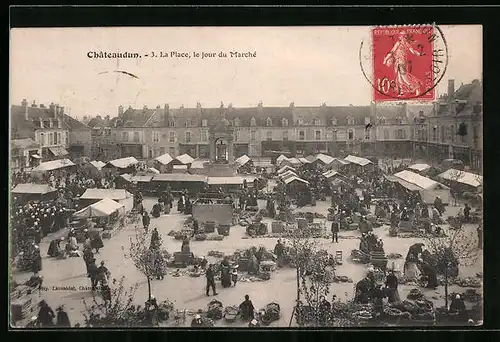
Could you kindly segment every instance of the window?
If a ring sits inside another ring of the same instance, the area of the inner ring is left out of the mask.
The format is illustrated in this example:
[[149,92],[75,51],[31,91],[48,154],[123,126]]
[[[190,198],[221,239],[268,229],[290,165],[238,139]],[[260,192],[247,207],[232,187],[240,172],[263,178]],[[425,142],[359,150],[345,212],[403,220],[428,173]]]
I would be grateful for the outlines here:
[[440,139],[441,137],[441,142],[444,142],[445,140],[445,127],[443,126],[441,126],[441,132],[440,132],[441,134]]
[[272,131],[267,131],[266,134],[266,138],[268,141],[272,140]]
[[134,142],[138,142],[140,141],[139,132],[134,132],[134,136],[133,138]]
[[456,134],[455,125],[451,125],[450,128],[451,133],[451,137],[450,137],[452,142],[455,142],[455,136]]
[[299,140],[305,140],[305,131],[301,130],[303,131],[299,131]]
[[384,117],[380,117],[379,119],[379,123],[384,124],[386,123],[386,118]]
[[286,141],[288,140],[288,131],[286,130],[284,130],[282,134],[283,140]]
[[235,130],[234,134],[235,132],[235,141],[238,141],[239,139],[239,131],[237,130]]
[[166,148],[164,147],[160,147],[160,155],[162,155],[166,153]]
[[176,133],[174,132],[169,132],[169,141],[170,143],[174,143],[176,139]]
[[271,118],[267,118],[266,121],[266,126],[272,126],[272,119]]
[[320,125],[321,123],[319,119],[318,118],[314,118],[313,123],[315,125]]
[[446,140],[449,141],[451,140],[451,129],[450,127],[446,127]]
[[288,119],[287,118],[283,118],[282,121],[282,126],[287,127],[288,125]]
[[256,126],[256,122],[255,118],[252,117],[250,123],[251,126]]
[[53,128],[54,124],[53,126],[53,120],[49,120],[49,127],[52,128]]
[[203,119],[202,122],[202,127],[207,127],[208,123],[206,119]]
[[303,125],[304,123],[302,118],[299,118],[297,122],[299,126],[300,125]]
[[173,120],[169,120],[168,125],[170,127],[175,127],[175,122]]
[[39,139],[41,146],[45,146],[45,137],[44,133],[40,133],[40,141]]
[[208,131],[206,130],[202,130],[201,135],[201,141],[204,142],[208,142]]
[[331,122],[333,126],[337,125],[337,118],[333,117],[331,120]]
[[235,118],[234,121],[234,126],[240,126],[240,122],[239,118]]
[[187,121],[186,119],[185,126],[186,127],[192,127],[192,123],[190,119],[188,119]]
[[332,140],[335,141],[337,140],[337,130],[333,130],[332,133]]
[[185,132],[185,141],[186,143],[190,143],[191,141],[191,132]]
[[159,138],[160,136],[159,132],[154,131],[153,134],[153,142],[155,143],[159,142]]
[[52,146],[54,143],[54,137],[53,133],[49,133],[49,146]]
[[176,154],[176,152],[175,147],[169,147],[169,153],[173,158]]
[[251,135],[250,133],[251,137],[250,135],[251,141],[255,141],[256,139],[256,133],[255,131],[251,131]]
[[348,140],[353,140],[354,138],[354,130],[350,129],[348,131]]
[[258,146],[250,146],[250,151],[249,149],[250,156],[257,156],[259,155],[259,151]]
[[370,131],[371,133],[370,129],[365,129],[365,140],[370,140]]
[[69,145],[69,137],[67,132],[65,132],[64,135],[65,140],[65,144],[66,146]]
[[321,131],[317,130],[315,132],[315,140],[322,140],[321,137]]
[[62,144],[62,139],[61,132],[58,132],[57,135],[57,139],[56,144]]
[[58,120],[57,123],[58,128],[62,128],[62,124],[61,120]]
[[386,128],[385,127],[383,131],[384,139],[387,140],[389,139],[389,130]]
[[347,118],[348,122],[348,125],[354,125],[355,123],[354,119],[353,117],[349,117]]

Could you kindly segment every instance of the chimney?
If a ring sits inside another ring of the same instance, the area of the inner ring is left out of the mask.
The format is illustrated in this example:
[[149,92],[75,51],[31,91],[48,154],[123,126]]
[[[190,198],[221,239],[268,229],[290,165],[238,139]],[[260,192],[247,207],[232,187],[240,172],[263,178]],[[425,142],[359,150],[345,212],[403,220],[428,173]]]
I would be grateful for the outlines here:
[[450,79],[449,81],[448,79],[448,99],[449,99],[453,98],[455,91],[455,86],[454,79]]
[[58,106],[57,104],[53,106],[53,114],[54,118],[57,118],[59,109],[59,104]]
[[143,110],[147,110],[149,108],[145,105],[144,104]]
[[22,103],[21,104],[24,109],[25,113],[25,119],[28,120],[29,120],[29,116],[28,112],[29,112],[28,104],[26,99],[23,99]]
[[168,127],[169,111],[169,106],[170,105],[166,104],[164,106],[164,113],[163,117],[164,127]]
[[157,105],[156,109],[160,109],[162,107],[159,105]]
[[36,108],[37,106],[36,102],[34,100],[31,106],[31,107]]
[[289,106],[290,108],[294,108],[294,102],[291,102]]
[[324,101],[321,105],[321,107],[326,107],[326,103]]
[[118,116],[119,116],[123,115],[124,111],[124,109],[122,105],[119,105],[118,108]]
[[59,106],[60,114],[62,117],[64,114],[64,108],[62,105],[60,108]]

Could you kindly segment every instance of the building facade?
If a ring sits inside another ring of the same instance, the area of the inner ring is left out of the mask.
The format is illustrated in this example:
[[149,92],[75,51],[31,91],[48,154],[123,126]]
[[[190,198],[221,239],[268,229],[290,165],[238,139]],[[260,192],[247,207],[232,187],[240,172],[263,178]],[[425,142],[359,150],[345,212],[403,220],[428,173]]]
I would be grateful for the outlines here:
[[36,142],[30,138],[26,138],[24,139],[15,139],[11,140],[10,149],[10,161],[12,169],[19,169],[26,168],[35,167],[39,164],[41,157],[42,152],[40,143]]

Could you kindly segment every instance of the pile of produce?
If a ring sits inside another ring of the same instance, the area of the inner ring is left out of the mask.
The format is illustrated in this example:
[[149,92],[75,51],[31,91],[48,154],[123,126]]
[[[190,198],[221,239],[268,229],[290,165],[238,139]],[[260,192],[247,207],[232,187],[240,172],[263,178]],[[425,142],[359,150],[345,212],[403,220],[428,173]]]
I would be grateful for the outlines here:
[[457,294],[460,295],[461,299],[468,302],[478,302],[482,301],[482,295],[477,292],[476,290],[472,289],[467,289],[464,293],[453,293],[449,294],[449,299],[453,299],[455,298]]
[[353,280],[350,278],[346,276],[334,276],[332,280],[336,283],[353,283]]
[[172,230],[170,230],[167,235],[170,236],[175,236],[177,232],[178,231]]
[[205,234],[199,234],[195,235],[194,239],[197,241],[202,241],[207,240],[207,235]]
[[461,287],[471,287],[478,288],[482,286],[481,281],[481,280],[476,278],[468,277],[462,278],[458,277],[450,281],[451,284],[453,284],[457,285]]
[[210,235],[206,237],[206,240],[211,241],[221,241],[225,238],[224,237],[223,235]]
[[217,320],[222,319],[223,315],[223,306],[221,302],[217,300],[213,299],[208,305],[207,308],[207,317],[213,320]]
[[318,213],[314,213],[314,217],[317,219],[326,219],[326,216],[324,214]]
[[391,253],[386,256],[389,259],[400,259],[404,257],[400,254],[396,253]]
[[207,256],[209,256],[217,258],[223,258],[225,254],[223,252],[217,251],[209,251],[207,254]]
[[408,299],[412,300],[416,300],[420,299],[424,297],[424,295],[420,290],[415,288],[415,289],[410,290],[409,294],[407,296]]

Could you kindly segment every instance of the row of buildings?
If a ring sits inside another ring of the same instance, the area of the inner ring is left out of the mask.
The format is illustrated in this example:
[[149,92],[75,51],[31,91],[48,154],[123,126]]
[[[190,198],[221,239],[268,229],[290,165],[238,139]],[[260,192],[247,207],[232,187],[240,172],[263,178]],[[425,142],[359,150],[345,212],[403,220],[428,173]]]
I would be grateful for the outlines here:
[[355,153],[363,155],[413,157],[439,161],[448,158],[461,159],[473,169],[480,169],[482,162],[482,84],[478,79],[455,90],[454,80],[449,80],[448,93],[431,105],[415,105],[400,103],[388,106],[373,103],[367,106],[335,106],[299,107],[292,103],[287,107],[266,107],[261,103],[251,108],[239,108],[222,104],[217,108],[204,108],[199,104],[194,108],[171,108],[167,105],[141,109],[119,107],[117,117],[86,117],[80,122],[66,115],[63,108],[53,104],[47,107],[27,104],[24,100],[21,106],[11,106],[11,129],[12,149],[22,140],[27,147],[23,153],[11,151],[11,160],[22,153],[24,158],[19,164],[25,166],[40,159],[58,158],[64,153],[74,156],[86,155],[93,159],[106,160],[130,156],[140,159],[154,158],[165,153],[175,156],[186,153],[196,158],[209,158],[209,129],[222,121],[232,128],[234,143],[234,156],[248,155],[252,157],[265,156],[272,151],[288,151],[294,155],[305,155],[320,152],[336,156]]

